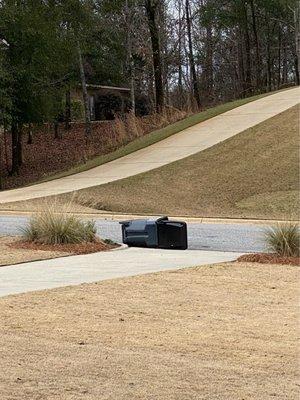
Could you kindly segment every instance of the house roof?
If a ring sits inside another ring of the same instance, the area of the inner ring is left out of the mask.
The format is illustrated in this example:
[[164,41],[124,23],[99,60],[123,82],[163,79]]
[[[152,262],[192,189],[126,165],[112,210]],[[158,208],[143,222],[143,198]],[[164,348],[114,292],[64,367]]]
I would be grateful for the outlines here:
[[108,86],[92,84],[88,84],[86,85],[88,89],[97,89],[114,90],[128,92],[130,92],[130,88],[120,87]]

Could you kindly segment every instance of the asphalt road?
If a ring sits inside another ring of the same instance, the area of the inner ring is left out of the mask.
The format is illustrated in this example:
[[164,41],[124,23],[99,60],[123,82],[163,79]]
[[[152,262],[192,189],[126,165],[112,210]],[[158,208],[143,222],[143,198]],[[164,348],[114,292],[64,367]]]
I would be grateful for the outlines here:
[[[247,224],[237,224],[191,223],[188,226],[188,235],[189,249],[216,251],[239,252],[245,253],[248,252],[258,252],[265,251],[263,240],[263,233],[264,227],[262,226]],[[110,239],[118,242],[122,242],[121,227],[117,221],[98,219],[96,222],[97,230],[100,237]],[[26,224],[28,218],[24,216],[0,216],[0,235],[15,235],[20,234],[20,228]]]

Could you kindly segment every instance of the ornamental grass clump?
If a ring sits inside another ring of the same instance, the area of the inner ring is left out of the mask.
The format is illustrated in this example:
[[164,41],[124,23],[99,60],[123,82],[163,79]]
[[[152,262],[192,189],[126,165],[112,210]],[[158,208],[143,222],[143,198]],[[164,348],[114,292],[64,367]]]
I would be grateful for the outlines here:
[[300,253],[300,237],[299,228],[298,224],[294,223],[285,223],[283,224],[278,224],[277,226],[268,228],[265,232],[265,241],[267,245],[269,251],[275,253],[280,256],[287,257],[299,257]]
[[73,214],[66,213],[55,213],[53,209],[47,209],[40,212],[31,217],[26,227],[22,228],[22,232],[23,238],[27,241],[43,244],[50,244],[54,245],[61,244],[77,244],[87,242],[92,242],[96,241],[96,229],[94,221],[82,221]]

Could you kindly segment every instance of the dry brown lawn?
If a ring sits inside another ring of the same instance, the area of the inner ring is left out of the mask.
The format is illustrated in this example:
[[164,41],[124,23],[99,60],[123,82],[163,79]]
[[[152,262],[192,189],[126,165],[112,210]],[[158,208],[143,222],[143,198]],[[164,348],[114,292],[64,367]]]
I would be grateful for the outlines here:
[[68,253],[60,251],[48,251],[35,249],[17,248],[11,247],[11,245],[19,241],[21,237],[0,236],[0,267],[6,265],[15,264],[25,262],[40,260],[49,259],[69,255]]
[[298,365],[297,331],[299,319],[298,301],[299,297],[299,268],[290,266],[230,263],[134,277],[7,297],[0,299],[0,386],[1,400],[146,400],[216,400],[263,400],[284,399],[295,400],[299,398],[299,387],[297,383]]
[[299,106],[296,106],[264,122],[206,150],[192,156],[146,173],[104,185],[78,191],[79,201],[99,209],[129,213],[164,214],[187,216],[283,219],[298,219],[299,212]]

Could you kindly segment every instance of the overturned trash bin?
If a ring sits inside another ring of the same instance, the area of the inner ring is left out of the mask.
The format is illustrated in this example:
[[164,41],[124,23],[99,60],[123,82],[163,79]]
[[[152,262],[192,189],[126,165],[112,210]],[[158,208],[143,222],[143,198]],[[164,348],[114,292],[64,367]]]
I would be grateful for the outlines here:
[[187,225],[185,222],[168,220],[168,217],[163,217],[153,220],[150,219],[146,220],[132,220],[119,222],[122,226],[122,231],[123,243],[129,246],[140,247],[160,248],[165,249],[180,249],[184,250],[188,248],[187,237]]

